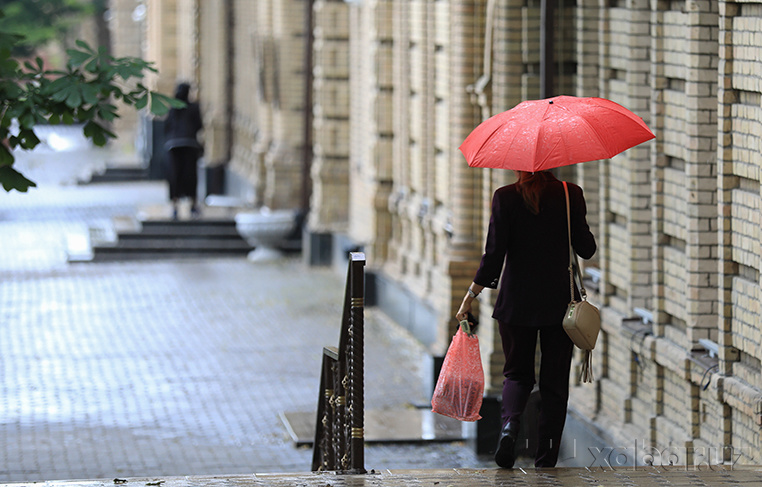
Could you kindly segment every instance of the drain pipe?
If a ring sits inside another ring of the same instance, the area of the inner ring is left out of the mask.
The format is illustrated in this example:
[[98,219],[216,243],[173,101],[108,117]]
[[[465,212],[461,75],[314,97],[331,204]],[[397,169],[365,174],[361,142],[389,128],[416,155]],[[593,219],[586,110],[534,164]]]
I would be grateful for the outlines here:
[[541,0],[541,34],[540,85],[540,98],[547,98],[554,95],[555,76],[554,63],[554,20],[557,0]]
[[478,104],[481,111],[482,120],[487,120],[492,114],[492,110],[485,91],[492,81],[492,37],[495,12],[496,0],[487,0],[487,14],[484,23],[484,54],[482,64],[484,72],[473,84],[466,86],[466,91],[472,95],[472,103]]
[[304,119],[302,175],[301,214],[303,221],[309,211],[311,194],[311,164],[313,156],[313,136],[312,132],[313,118],[313,84],[314,80],[313,71],[313,47],[314,43],[313,20],[314,0],[306,0],[305,25],[304,84]]
[[225,156],[229,163],[233,158],[233,111],[235,107],[233,92],[235,88],[235,71],[233,68],[235,52],[235,44],[234,40],[235,36],[235,2],[232,0],[225,0],[225,6],[227,17],[228,30],[225,39],[226,46],[225,53],[227,64],[226,68],[227,82],[227,91],[225,103],[226,120],[225,121],[225,133],[227,133],[227,153]]

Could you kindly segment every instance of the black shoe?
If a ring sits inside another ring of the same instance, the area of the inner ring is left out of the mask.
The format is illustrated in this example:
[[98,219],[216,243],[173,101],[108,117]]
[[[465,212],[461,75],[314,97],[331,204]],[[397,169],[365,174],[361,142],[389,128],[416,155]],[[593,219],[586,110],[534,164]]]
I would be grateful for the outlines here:
[[509,469],[513,467],[515,460],[515,445],[518,435],[519,425],[516,423],[511,423],[509,422],[502,428],[495,456],[495,461],[500,467]]

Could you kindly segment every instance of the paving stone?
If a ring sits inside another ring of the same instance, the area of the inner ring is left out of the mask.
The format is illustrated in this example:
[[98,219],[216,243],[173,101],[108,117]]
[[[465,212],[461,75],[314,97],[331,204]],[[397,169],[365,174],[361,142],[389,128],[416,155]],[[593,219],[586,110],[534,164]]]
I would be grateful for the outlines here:
[[[136,183],[103,183],[81,186],[40,186],[26,194],[0,193],[0,353],[3,379],[0,387],[0,483],[147,476],[222,475],[307,471],[311,463],[312,449],[296,447],[278,415],[284,411],[314,411],[317,403],[322,346],[338,344],[345,275],[326,268],[308,268],[296,257],[272,263],[251,263],[243,257],[112,263],[67,263],[67,235],[86,235],[92,226],[107,226],[113,218],[133,217],[142,205],[161,205],[167,196],[163,182]],[[394,409],[427,402],[425,350],[410,336],[373,308],[366,310],[366,408]],[[366,447],[367,469],[404,468],[481,467],[492,463],[477,457],[466,442],[419,445],[399,444]]]
[[[0,192],[0,417],[0,484],[58,487],[96,487],[117,485],[113,479],[124,478],[127,485],[178,487],[256,486],[463,485],[759,485],[762,481],[759,468],[576,469],[533,470],[520,458],[514,471],[495,469],[490,459],[477,457],[467,442],[417,443],[366,445],[365,453],[366,475],[309,474],[312,450],[295,446],[278,416],[284,411],[311,411],[316,407],[322,346],[337,344],[345,277],[329,269],[307,268],[295,257],[272,263],[252,263],[243,258],[190,259],[143,262],[68,264],[66,239],[72,235],[87,236],[91,227],[107,228],[114,218],[134,218],[142,205],[163,205],[167,193],[163,183],[144,182],[67,186],[41,186],[25,194]],[[413,338],[373,308],[366,309],[366,408],[393,409],[427,402],[426,352]]]

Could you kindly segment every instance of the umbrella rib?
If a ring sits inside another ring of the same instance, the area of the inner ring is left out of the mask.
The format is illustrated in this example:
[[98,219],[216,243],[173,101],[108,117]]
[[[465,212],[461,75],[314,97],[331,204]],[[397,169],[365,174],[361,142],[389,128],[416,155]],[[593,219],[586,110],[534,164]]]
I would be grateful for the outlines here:
[[[577,119],[585,123],[585,125],[595,137],[599,147],[605,148],[605,145],[603,143],[603,138],[598,131],[595,126],[592,125],[586,118],[581,116],[577,116]],[[585,160],[581,160],[577,162],[586,162],[592,160],[597,160],[595,159],[589,159]],[[608,151],[605,155],[605,158],[609,158]],[[566,139],[564,137],[564,142],[566,146]]]
[[500,130],[500,126],[498,124],[489,136],[485,137],[483,142],[482,143],[476,151],[474,151],[474,155],[480,153],[482,148],[486,146],[492,139],[495,134]]
[[[537,170],[543,170],[544,163],[547,158],[544,158],[542,162],[536,161],[537,154],[541,153],[540,152],[540,147],[542,140],[541,136],[543,131],[544,124],[539,123],[536,128],[534,150],[531,159],[535,161]],[[554,106],[552,103],[548,103],[540,119],[540,121],[544,120],[548,113]],[[555,144],[554,149],[559,144]],[[548,154],[552,154],[551,150]],[[557,107],[559,105],[554,105]]]
[[[586,119],[582,117],[580,117],[595,135],[600,147],[604,148],[606,151],[603,158],[610,158],[633,146],[629,144],[625,144],[625,146],[620,149],[621,146],[611,147],[604,144],[605,137],[601,137],[599,130]],[[614,116],[623,118],[629,120],[633,120],[626,112],[622,112],[611,107],[602,105],[598,105],[598,108],[606,111]],[[651,134],[650,138],[653,138],[653,134]],[[583,163],[587,161],[579,161]],[[610,116],[605,118],[611,118]]]

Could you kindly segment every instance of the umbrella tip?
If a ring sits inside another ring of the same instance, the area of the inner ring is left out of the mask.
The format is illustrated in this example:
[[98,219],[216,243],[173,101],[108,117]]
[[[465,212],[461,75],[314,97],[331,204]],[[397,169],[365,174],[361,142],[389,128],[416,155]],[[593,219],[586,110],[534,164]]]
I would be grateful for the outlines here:
[[553,104],[554,103],[551,99],[549,102],[549,104]]

